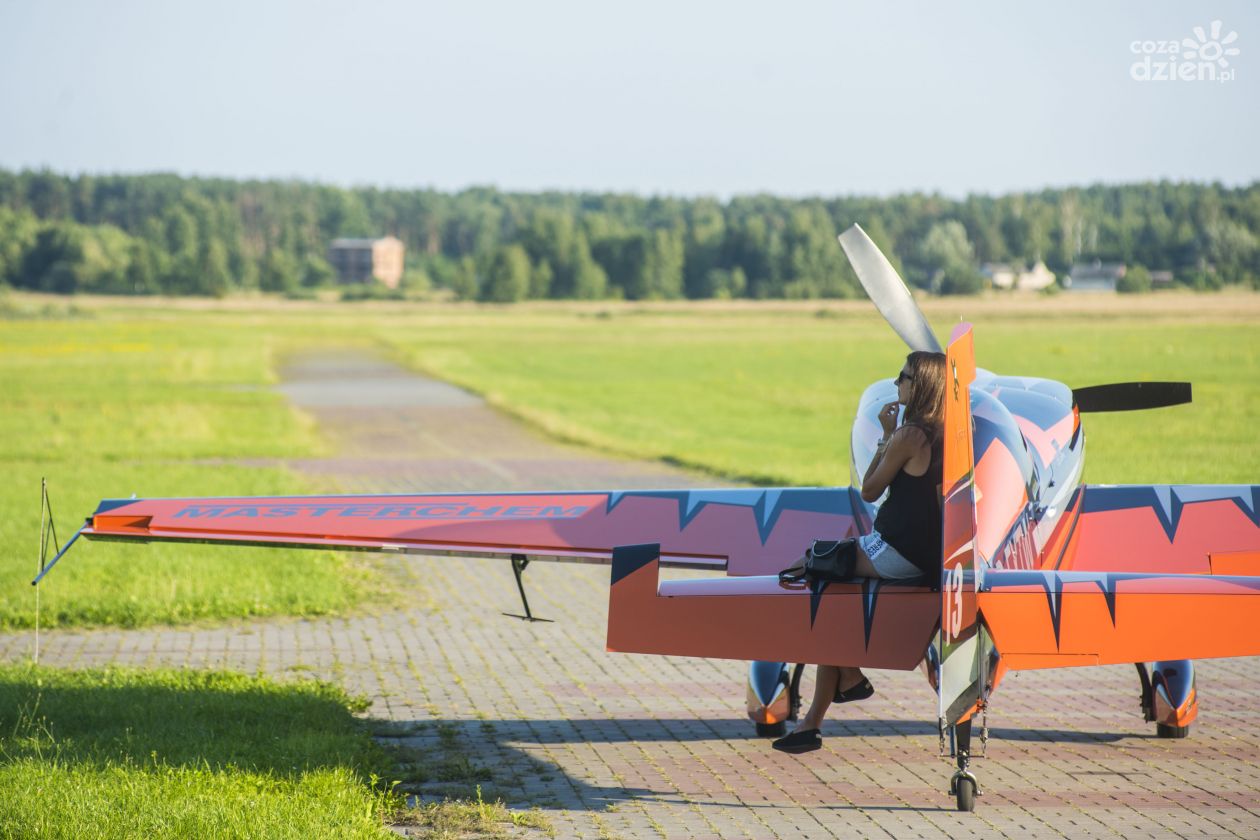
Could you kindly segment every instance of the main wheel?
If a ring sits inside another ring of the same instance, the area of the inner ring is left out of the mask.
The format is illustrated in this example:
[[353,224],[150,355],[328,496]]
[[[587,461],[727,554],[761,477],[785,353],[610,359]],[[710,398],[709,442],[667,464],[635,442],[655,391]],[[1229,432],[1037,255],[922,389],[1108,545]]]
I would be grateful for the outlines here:
[[1161,738],[1173,738],[1178,739],[1187,737],[1190,730],[1190,725],[1183,726],[1165,725],[1167,724],[1157,724],[1157,735]]
[[962,776],[957,779],[955,785],[955,791],[957,810],[964,812],[970,812],[974,811],[975,804],[976,784],[972,779]]
[[756,734],[761,737],[778,738],[786,735],[787,729],[785,721],[775,723],[756,723]]

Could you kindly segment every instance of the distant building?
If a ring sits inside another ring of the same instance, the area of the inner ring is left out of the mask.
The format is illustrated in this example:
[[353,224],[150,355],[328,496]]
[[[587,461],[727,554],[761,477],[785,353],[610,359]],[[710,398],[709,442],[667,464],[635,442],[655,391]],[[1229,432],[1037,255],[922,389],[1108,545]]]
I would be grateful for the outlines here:
[[1039,260],[1032,268],[1024,271],[1003,263],[987,263],[981,266],[981,272],[997,289],[1040,290],[1055,284],[1055,275]]
[[1106,263],[1096,260],[1091,263],[1074,264],[1069,275],[1064,282],[1064,287],[1073,292],[1100,291],[1115,291],[1118,280],[1126,275],[1126,266],[1122,263]]
[[337,274],[338,282],[342,284],[362,284],[377,280],[389,288],[397,288],[403,275],[404,249],[402,241],[392,235],[381,238],[337,238],[331,244],[328,251],[328,259]]
[[1172,272],[1168,270],[1156,270],[1150,272],[1152,280],[1152,289],[1161,289],[1172,288],[1174,283],[1174,277]]

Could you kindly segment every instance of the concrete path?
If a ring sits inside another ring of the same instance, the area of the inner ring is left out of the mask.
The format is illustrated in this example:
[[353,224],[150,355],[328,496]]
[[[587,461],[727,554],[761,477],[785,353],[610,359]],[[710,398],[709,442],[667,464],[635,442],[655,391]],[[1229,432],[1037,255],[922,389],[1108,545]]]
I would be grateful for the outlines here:
[[[1049,837],[1260,836],[1260,666],[1255,659],[1200,663],[1201,715],[1188,740],[1160,740],[1139,715],[1137,677],[1129,666],[1010,675],[994,701],[988,759],[976,763],[983,793],[974,815],[957,814],[945,789],[952,767],[936,755],[935,698],[919,673],[875,672],[876,697],[832,710],[823,750],[796,759],[773,752],[742,716],[745,664],[604,653],[608,571],[601,567],[535,564],[525,574],[534,611],[556,622],[529,624],[500,615],[520,608],[507,563],[449,559],[386,558],[414,605],[411,609],[332,620],[259,622],[225,627],[44,633],[43,661],[68,667],[114,663],[262,670],[282,677],[321,676],[371,698],[382,741],[423,754],[434,771],[411,787],[421,796],[468,795],[480,784],[485,797],[546,809],[560,837]],[[658,465],[616,461],[547,442],[489,410],[468,394],[366,357],[323,356],[300,359],[286,370],[286,393],[315,418],[340,453],[328,460],[293,463],[319,482],[350,492],[691,486],[715,483]],[[0,659],[18,659],[30,649],[30,634],[0,635]]]

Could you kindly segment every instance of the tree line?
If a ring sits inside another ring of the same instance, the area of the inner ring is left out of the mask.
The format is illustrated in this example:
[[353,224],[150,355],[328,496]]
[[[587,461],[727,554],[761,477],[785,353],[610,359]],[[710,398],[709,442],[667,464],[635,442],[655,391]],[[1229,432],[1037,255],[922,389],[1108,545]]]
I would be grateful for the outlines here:
[[1138,290],[1151,271],[1170,270],[1176,283],[1206,290],[1238,283],[1260,288],[1260,183],[1233,189],[1214,184],[1161,182],[1059,189],[958,199],[919,193],[888,197],[792,198],[758,195],[721,200],[589,193],[509,193],[486,187],[460,191],[351,189],[297,182],[186,178],[169,174],[95,176],[0,170],[0,283],[19,288],[65,293],[220,295],[254,289],[298,295],[335,283],[326,248],[334,237],[397,235],[407,247],[403,292],[503,302],[526,299],[841,298],[860,295],[860,287],[836,241],[836,234],[858,221],[912,285],[942,293],[972,293],[985,286],[978,266],[989,261],[1025,266],[1041,260],[1061,278],[1079,261],[1122,262],[1136,269]]

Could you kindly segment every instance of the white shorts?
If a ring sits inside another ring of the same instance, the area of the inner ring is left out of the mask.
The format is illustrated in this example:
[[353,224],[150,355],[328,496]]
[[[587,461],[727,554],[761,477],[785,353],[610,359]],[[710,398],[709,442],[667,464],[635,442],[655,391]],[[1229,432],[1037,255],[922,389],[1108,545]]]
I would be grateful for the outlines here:
[[870,560],[872,565],[879,574],[880,578],[898,580],[922,577],[924,573],[888,544],[876,530],[859,538],[859,545]]

